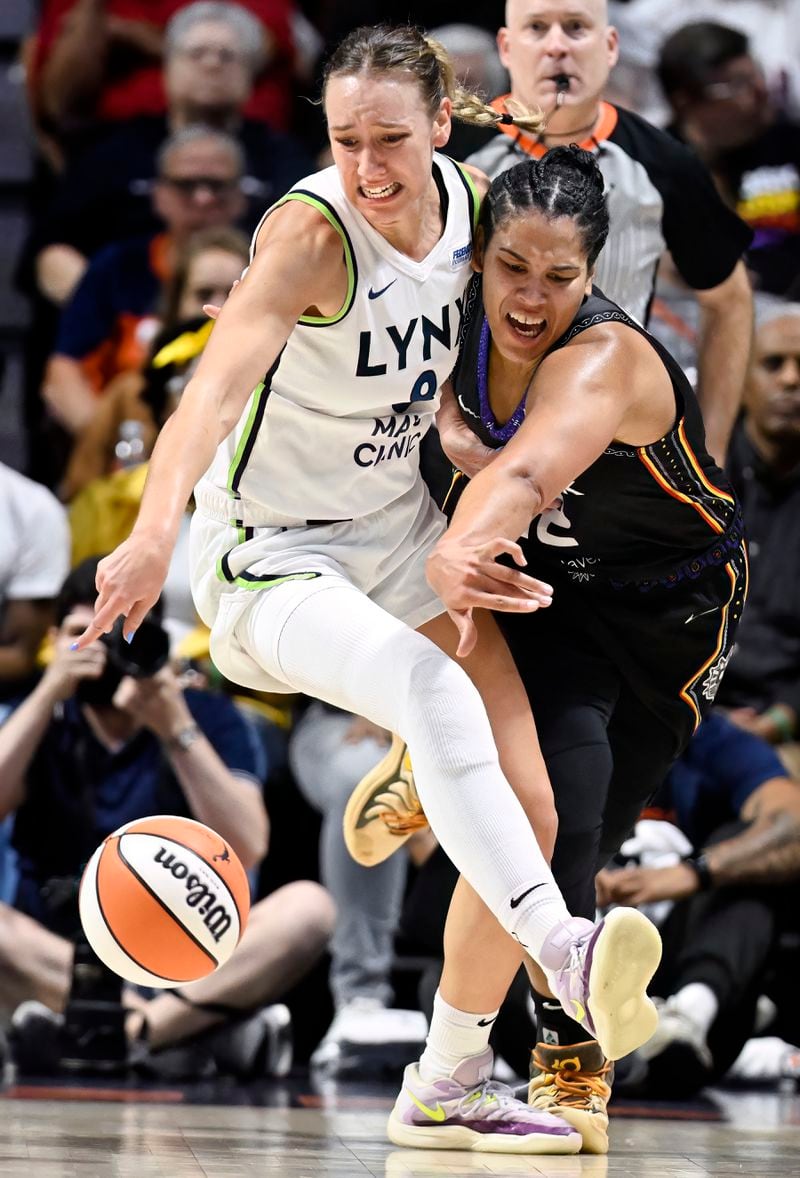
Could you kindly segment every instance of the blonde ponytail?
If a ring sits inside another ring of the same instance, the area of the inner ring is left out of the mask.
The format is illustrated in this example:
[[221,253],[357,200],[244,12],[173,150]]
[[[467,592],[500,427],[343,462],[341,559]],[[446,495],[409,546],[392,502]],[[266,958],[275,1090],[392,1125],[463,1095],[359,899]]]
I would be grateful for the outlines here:
[[507,111],[499,111],[485,102],[479,94],[468,90],[457,81],[450,56],[441,42],[423,33],[423,40],[438,62],[444,91],[452,102],[452,117],[457,120],[475,126],[488,127],[500,125],[513,125],[533,134],[538,134],[544,129],[545,119],[541,111],[532,112],[513,99],[506,103]]
[[458,85],[453,100],[452,116],[459,121],[478,126],[512,125],[537,136],[545,128],[545,119],[540,111],[533,112],[512,100],[507,100],[507,111],[499,111],[487,104],[477,95]]

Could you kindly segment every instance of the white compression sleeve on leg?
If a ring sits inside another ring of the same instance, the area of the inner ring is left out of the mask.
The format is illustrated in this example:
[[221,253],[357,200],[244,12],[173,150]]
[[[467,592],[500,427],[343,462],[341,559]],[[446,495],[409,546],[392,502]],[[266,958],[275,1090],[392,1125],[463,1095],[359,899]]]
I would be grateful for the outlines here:
[[343,578],[325,577],[314,581],[286,584],[267,591],[243,617],[236,628],[239,640],[260,664],[298,691],[322,699],[399,733],[408,743],[420,798],[431,826],[444,851],[508,932],[536,957],[549,931],[570,916],[541,852],[525,812],[501,770],[487,714],[479,694],[464,670],[431,642],[382,610]]

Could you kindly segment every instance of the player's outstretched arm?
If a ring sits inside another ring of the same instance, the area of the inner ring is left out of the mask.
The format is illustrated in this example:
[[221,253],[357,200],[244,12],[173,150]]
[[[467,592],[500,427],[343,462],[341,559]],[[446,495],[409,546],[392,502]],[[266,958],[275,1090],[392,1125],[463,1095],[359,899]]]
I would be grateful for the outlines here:
[[[634,399],[631,380],[623,378],[635,368],[635,342],[593,329],[594,335],[548,356],[536,374],[528,398],[525,420],[512,440],[468,484],[458,502],[450,525],[427,559],[426,576],[460,630],[459,657],[469,654],[477,636],[470,617],[473,607],[512,612],[531,612],[549,604],[552,588],[521,569],[525,558],[516,538],[525,534],[532,520],[604,451],[628,416]],[[500,554],[510,554],[517,568],[496,562]]]
[[268,218],[259,236],[257,253],[245,276],[224,305],[196,372],[182,395],[179,407],[166,423],[154,448],[140,511],[132,535],[98,565],[97,596],[94,620],[75,643],[77,650],[111,629],[118,616],[126,618],[125,637],[136,629],[161,592],[185,507],[193,488],[210,465],[218,445],[236,425],[251,394],[278,355],[302,312],[313,306],[326,306],[345,281],[340,238],[319,213],[307,206],[295,202],[280,209]]

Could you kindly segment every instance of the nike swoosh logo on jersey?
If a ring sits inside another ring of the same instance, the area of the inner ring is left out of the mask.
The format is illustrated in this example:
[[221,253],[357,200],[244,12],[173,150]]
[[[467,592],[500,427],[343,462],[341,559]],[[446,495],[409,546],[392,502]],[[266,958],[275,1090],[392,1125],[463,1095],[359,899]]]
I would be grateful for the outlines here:
[[721,607],[718,606],[701,612],[696,614],[692,612],[686,620],[684,624],[688,624],[696,619],[718,611]]
[[374,291],[371,287],[368,291],[368,298],[371,300],[378,298],[398,280],[396,278],[378,291]]
[[484,1027],[492,1025],[498,1016],[497,1015],[490,1019],[482,1019],[478,1020],[478,1026]]
[[513,910],[524,900],[524,898],[539,887],[544,886],[544,882],[531,886],[519,896],[510,900],[510,905]]

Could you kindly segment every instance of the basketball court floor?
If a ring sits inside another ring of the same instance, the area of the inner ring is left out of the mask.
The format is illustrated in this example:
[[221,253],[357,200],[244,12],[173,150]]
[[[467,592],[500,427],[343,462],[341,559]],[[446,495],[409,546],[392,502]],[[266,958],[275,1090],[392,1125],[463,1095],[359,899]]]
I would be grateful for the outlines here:
[[391,1087],[349,1084],[321,1093],[303,1080],[241,1088],[219,1085],[144,1089],[98,1082],[87,1086],[10,1085],[0,1097],[0,1177],[19,1178],[318,1178],[456,1178],[530,1175],[542,1178],[734,1178],[785,1178],[800,1175],[800,1096],[797,1092],[739,1093],[715,1091],[696,1103],[672,1107],[619,1104],[612,1117],[612,1151],[608,1157],[509,1157],[440,1151],[395,1150],[382,1134],[393,1094]]

